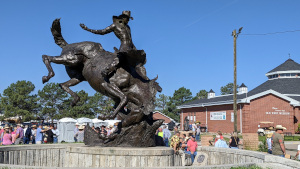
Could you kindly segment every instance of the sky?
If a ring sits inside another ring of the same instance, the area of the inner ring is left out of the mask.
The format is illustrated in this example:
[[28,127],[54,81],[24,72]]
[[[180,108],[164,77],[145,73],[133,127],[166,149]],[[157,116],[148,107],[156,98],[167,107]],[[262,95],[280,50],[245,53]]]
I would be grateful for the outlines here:
[[[251,90],[267,80],[266,73],[290,58],[300,64],[300,30],[300,1],[292,0],[208,0],[154,0],[150,1],[138,0],[63,0],[40,1],[36,0],[27,1],[16,0],[12,1],[1,1],[0,6],[0,94],[12,83],[22,80],[30,81],[36,86],[35,93],[43,88],[42,77],[48,73],[46,68],[42,61],[42,55],[59,56],[62,49],[54,43],[50,28],[53,20],[61,17],[61,27],[63,36],[68,43],[74,43],[84,41],[100,42],[105,50],[113,52],[113,47],[119,48],[120,42],[113,33],[105,35],[96,35],[81,29],[79,24],[83,23],[93,29],[102,29],[112,24],[112,16],[121,14],[123,10],[130,10],[133,18],[129,23],[132,33],[133,42],[137,49],[145,50],[147,57],[146,69],[148,77],[152,79],[158,75],[158,81],[163,89],[162,94],[172,96],[175,90],[184,87],[191,90],[194,97],[201,89],[208,90],[212,89],[220,96],[220,87],[233,81],[233,38],[231,34],[233,30],[244,27],[237,40],[237,85],[243,83]],[[61,83],[70,80],[63,65],[52,65],[56,75],[49,82]],[[92,96],[95,92],[86,81],[71,88],[75,91],[84,90]],[[261,35],[252,35],[257,34],[275,33],[273,32],[287,32],[283,33]]]

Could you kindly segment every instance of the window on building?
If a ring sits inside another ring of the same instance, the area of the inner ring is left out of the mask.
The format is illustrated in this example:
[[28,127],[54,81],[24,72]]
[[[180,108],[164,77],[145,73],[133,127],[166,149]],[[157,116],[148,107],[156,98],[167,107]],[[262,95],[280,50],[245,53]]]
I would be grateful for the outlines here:
[[277,74],[273,74],[275,75],[269,75],[268,77],[269,79],[278,78],[279,75]]

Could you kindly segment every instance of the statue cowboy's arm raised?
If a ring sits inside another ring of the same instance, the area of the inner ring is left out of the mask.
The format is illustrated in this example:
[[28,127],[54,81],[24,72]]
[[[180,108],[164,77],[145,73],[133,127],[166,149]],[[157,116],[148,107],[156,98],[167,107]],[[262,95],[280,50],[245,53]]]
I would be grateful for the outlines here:
[[85,25],[81,23],[80,25],[82,29],[83,29],[95,34],[99,34],[102,35],[107,34],[113,31],[114,31],[115,25],[113,24],[109,26],[104,29],[95,30],[91,29],[90,29]]

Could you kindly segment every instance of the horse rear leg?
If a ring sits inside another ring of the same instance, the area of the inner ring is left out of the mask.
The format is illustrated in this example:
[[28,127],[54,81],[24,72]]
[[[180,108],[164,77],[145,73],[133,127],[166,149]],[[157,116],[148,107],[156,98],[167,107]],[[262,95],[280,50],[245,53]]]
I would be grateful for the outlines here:
[[109,119],[113,119],[117,116],[119,111],[124,108],[128,101],[128,99],[126,95],[115,85],[110,83],[104,83],[100,84],[105,88],[106,92],[108,92],[108,94],[114,97],[116,97],[120,99],[120,102],[114,111],[111,115],[102,115],[102,114],[98,116],[98,119],[105,120]]
[[58,64],[62,64],[66,66],[78,66],[78,64],[82,63],[84,56],[80,54],[76,55],[77,54],[67,54],[69,55],[53,56],[43,55],[42,57],[43,61],[46,66],[48,70],[48,74],[47,76],[43,76],[42,79],[43,83],[45,83],[49,81],[51,77],[52,78],[55,75],[51,65],[50,63],[52,62]]
[[48,76],[43,76],[42,79],[43,84],[49,81],[49,79],[53,77],[55,74],[50,63],[50,59],[48,58],[51,56],[43,55],[42,56],[43,61],[46,66],[48,70]]
[[73,78],[68,81],[60,84],[59,84],[62,89],[68,93],[73,97],[73,100],[71,104],[72,107],[75,106],[80,99],[80,98],[76,93],[72,91],[69,87],[74,86],[80,83],[81,81],[82,83],[82,81],[76,78]]

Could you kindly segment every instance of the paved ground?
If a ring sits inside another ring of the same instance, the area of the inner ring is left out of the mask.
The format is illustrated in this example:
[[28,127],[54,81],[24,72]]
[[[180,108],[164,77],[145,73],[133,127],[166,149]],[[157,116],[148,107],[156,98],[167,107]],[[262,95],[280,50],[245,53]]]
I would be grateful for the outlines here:
[[286,153],[291,155],[292,157],[293,159],[294,157],[297,152],[298,145],[300,144],[300,141],[285,141]]
[[[300,144],[300,141],[285,141],[286,153],[292,156],[290,157],[293,159],[295,155],[297,152],[298,145]],[[231,137],[228,135],[223,135],[224,137],[229,138]],[[197,142],[199,146],[201,146],[201,142],[199,141]],[[239,147],[242,149],[242,146]]]

